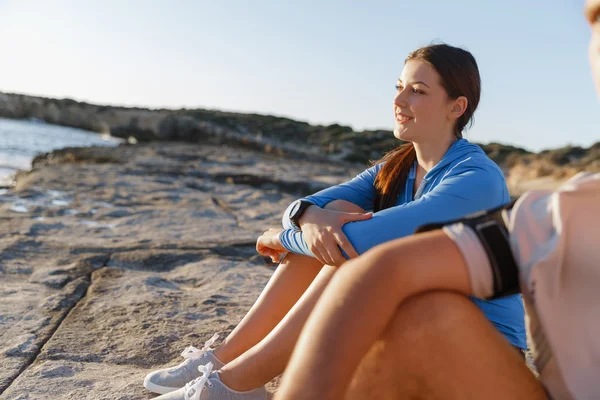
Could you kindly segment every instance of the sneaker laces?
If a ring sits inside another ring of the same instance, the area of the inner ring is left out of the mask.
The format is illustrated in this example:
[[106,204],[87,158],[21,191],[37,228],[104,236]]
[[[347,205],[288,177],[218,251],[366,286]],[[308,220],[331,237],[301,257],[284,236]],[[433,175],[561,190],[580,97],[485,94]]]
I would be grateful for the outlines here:
[[213,363],[209,362],[208,364],[198,366],[198,371],[200,371],[202,375],[199,377],[186,384],[184,388],[185,391],[184,396],[184,400],[199,400],[201,392],[205,387],[206,383],[210,388],[214,385],[209,381],[209,377],[212,371]]
[[196,348],[197,347],[191,346],[187,347],[180,355],[186,360],[175,367],[171,368],[171,370],[175,370],[183,366],[187,365],[190,360],[194,360],[204,356],[207,352],[212,350],[211,346],[212,346],[219,337],[219,334],[215,333],[209,340],[205,342],[204,346],[200,349]]

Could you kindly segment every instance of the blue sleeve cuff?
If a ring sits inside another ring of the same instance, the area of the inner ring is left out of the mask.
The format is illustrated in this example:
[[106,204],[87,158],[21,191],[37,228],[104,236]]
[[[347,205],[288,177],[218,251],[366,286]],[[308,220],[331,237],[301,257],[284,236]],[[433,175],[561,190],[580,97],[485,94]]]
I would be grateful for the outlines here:
[[303,237],[303,233],[300,231],[292,229],[286,229],[280,233],[280,239],[281,245],[285,248],[290,252],[297,254],[301,254],[306,255],[311,257],[315,257],[313,253],[309,250],[307,245]]
[[[307,244],[304,239],[302,232],[298,230],[286,229],[279,234],[280,243],[288,251],[296,254],[300,254],[308,256],[315,258],[314,254],[310,251]],[[338,248],[343,256],[347,259],[351,258],[338,246]]]

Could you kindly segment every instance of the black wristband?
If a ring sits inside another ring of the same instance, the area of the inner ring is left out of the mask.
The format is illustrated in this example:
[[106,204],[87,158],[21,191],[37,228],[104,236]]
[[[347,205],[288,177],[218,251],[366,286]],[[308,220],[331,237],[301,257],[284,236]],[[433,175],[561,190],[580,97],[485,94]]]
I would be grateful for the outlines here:
[[299,220],[306,210],[309,207],[314,204],[302,199],[296,201],[290,212],[290,220],[292,224],[296,229],[300,230]]
[[517,264],[513,255],[509,240],[509,235],[502,215],[504,211],[511,208],[512,204],[511,205],[473,214],[459,219],[442,223],[430,224],[417,228],[416,233],[424,232],[442,228],[445,226],[461,223],[470,227],[478,237],[485,251],[491,265],[493,278],[493,294],[492,298],[502,297],[518,293],[520,289],[519,282],[519,272]]

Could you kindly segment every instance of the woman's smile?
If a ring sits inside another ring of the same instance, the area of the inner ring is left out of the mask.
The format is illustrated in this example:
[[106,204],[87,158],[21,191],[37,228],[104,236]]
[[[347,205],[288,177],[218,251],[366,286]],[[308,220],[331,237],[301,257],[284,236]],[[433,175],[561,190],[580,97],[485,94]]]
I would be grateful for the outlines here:
[[397,123],[402,124],[406,123],[414,119],[414,117],[411,117],[401,113],[402,112],[396,111],[396,116],[395,118]]

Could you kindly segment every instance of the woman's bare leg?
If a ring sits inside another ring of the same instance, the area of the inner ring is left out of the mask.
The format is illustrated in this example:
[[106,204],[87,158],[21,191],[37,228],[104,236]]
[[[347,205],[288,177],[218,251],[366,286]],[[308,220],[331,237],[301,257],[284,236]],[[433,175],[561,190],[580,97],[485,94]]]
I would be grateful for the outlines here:
[[346,399],[442,399],[547,399],[544,391],[519,354],[495,329],[476,306],[464,296],[451,292],[429,292],[412,297],[401,305],[387,328],[360,363],[347,392]]
[[[318,260],[304,255],[288,254],[284,260],[278,267],[259,297],[250,310],[238,325],[214,352],[215,356],[225,363],[230,362],[254,346],[267,336],[291,309],[313,281],[323,266]],[[346,201],[337,200],[328,204],[324,209],[360,213],[365,211],[359,207]]]
[[318,260],[304,255],[288,254],[284,260],[277,268],[259,297],[250,310],[242,320],[217,349],[213,353],[223,362],[228,363],[251,348],[265,338],[284,317],[307,289],[315,278],[323,266]]
[[305,323],[319,298],[332,278],[336,268],[326,265],[322,269],[309,288],[280,323],[258,344],[225,366],[220,371],[220,378],[226,385],[235,390],[242,391],[250,390],[264,385],[283,372],[290,358],[295,345]]

